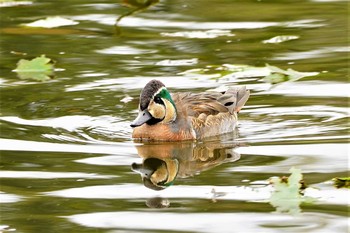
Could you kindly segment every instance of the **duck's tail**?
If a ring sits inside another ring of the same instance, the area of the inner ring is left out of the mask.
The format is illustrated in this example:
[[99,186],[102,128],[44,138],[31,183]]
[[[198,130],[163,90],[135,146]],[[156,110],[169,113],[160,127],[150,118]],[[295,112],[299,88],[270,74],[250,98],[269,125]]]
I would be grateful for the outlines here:
[[239,87],[234,87],[230,88],[226,91],[223,94],[218,100],[220,102],[225,106],[228,108],[230,113],[237,112],[239,112],[241,109],[245,104],[249,98],[250,94],[250,91],[246,89],[246,86],[237,86]]

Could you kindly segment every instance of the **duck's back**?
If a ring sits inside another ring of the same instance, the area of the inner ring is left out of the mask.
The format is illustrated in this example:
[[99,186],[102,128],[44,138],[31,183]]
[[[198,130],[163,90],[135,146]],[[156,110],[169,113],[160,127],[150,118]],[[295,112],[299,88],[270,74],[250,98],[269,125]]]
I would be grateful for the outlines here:
[[184,124],[189,125],[194,131],[197,139],[213,136],[225,133],[231,132],[235,129],[238,119],[237,114],[249,98],[249,91],[244,87],[239,87],[231,88],[224,92],[207,92],[195,94],[193,93],[176,93],[172,95],[174,101],[177,108],[178,127],[185,128]]

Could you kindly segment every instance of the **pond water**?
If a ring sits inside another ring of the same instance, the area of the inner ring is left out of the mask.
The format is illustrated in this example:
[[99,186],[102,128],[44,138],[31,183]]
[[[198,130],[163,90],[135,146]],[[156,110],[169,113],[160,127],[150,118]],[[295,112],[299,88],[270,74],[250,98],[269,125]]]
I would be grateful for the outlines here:
[[[327,0],[281,1],[243,1],[221,0],[206,1],[164,0],[146,10],[122,19],[117,36],[113,26],[116,18],[130,10],[117,1],[101,0],[90,1],[72,0],[51,1],[39,0],[5,3],[0,0],[1,12],[1,142],[1,187],[0,198],[1,208],[0,231],[7,232],[279,232],[349,232],[348,217],[349,189],[333,187],[332,179],[349,175],[349,33],[348,1]],[[136,117],[140,90],[151,79],[160,79],[171,92],[184,91],[198,92],[223,86],[246,85],[251,91],[250,99],[239,115],[239,126],[235,132],[199,142],[145,144],[132,141],[130,123]],[[270,197],[274,189],[267,181],[273,176],[289,176],[291,167],[300,168],[307,187],[303,198],[279,207],[272,204]],[[148,157],[163,159],[170,167],[176,157],[178,165],[173,185],[158,191],[145,187],[137,170],[144,166]],[[48,81],[22,80],[13,72],[19,59],[31,59],[42,54],[56,61],[55,77]],[[301,72],[318,72],[313,75],[272,85],[257,68],[236,73],[222,70],[233,65],[245,65],[258,68],[268,64],[284,70],[291,69]],[[59,16],[73,21],[75,25],[47,28],[22,26],[50,16]]]

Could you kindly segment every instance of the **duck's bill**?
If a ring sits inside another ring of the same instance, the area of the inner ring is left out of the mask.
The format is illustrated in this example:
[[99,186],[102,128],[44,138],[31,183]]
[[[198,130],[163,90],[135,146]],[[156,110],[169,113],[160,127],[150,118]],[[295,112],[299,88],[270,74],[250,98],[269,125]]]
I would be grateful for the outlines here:
[[140,126],[150,120],[152,117],[148,111],[146,110],[142,111],[140,111],[136,119],[132,122],[130,126],[132,127],[136,127]]

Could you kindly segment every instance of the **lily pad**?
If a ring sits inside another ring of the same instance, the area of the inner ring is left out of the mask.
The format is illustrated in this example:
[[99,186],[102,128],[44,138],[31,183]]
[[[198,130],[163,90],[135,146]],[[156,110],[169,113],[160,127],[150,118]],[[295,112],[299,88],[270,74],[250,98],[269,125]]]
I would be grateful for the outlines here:
[[52,59],[45,57],[45,55],[40,55],[42,56],[29,60],[22,59],[17,63],[17,67],[14,71],[18,74],[19,78],[24,79],[31,79],[39,81],[44,81],[49,80],[53,76],[54,70],[54,63]]

